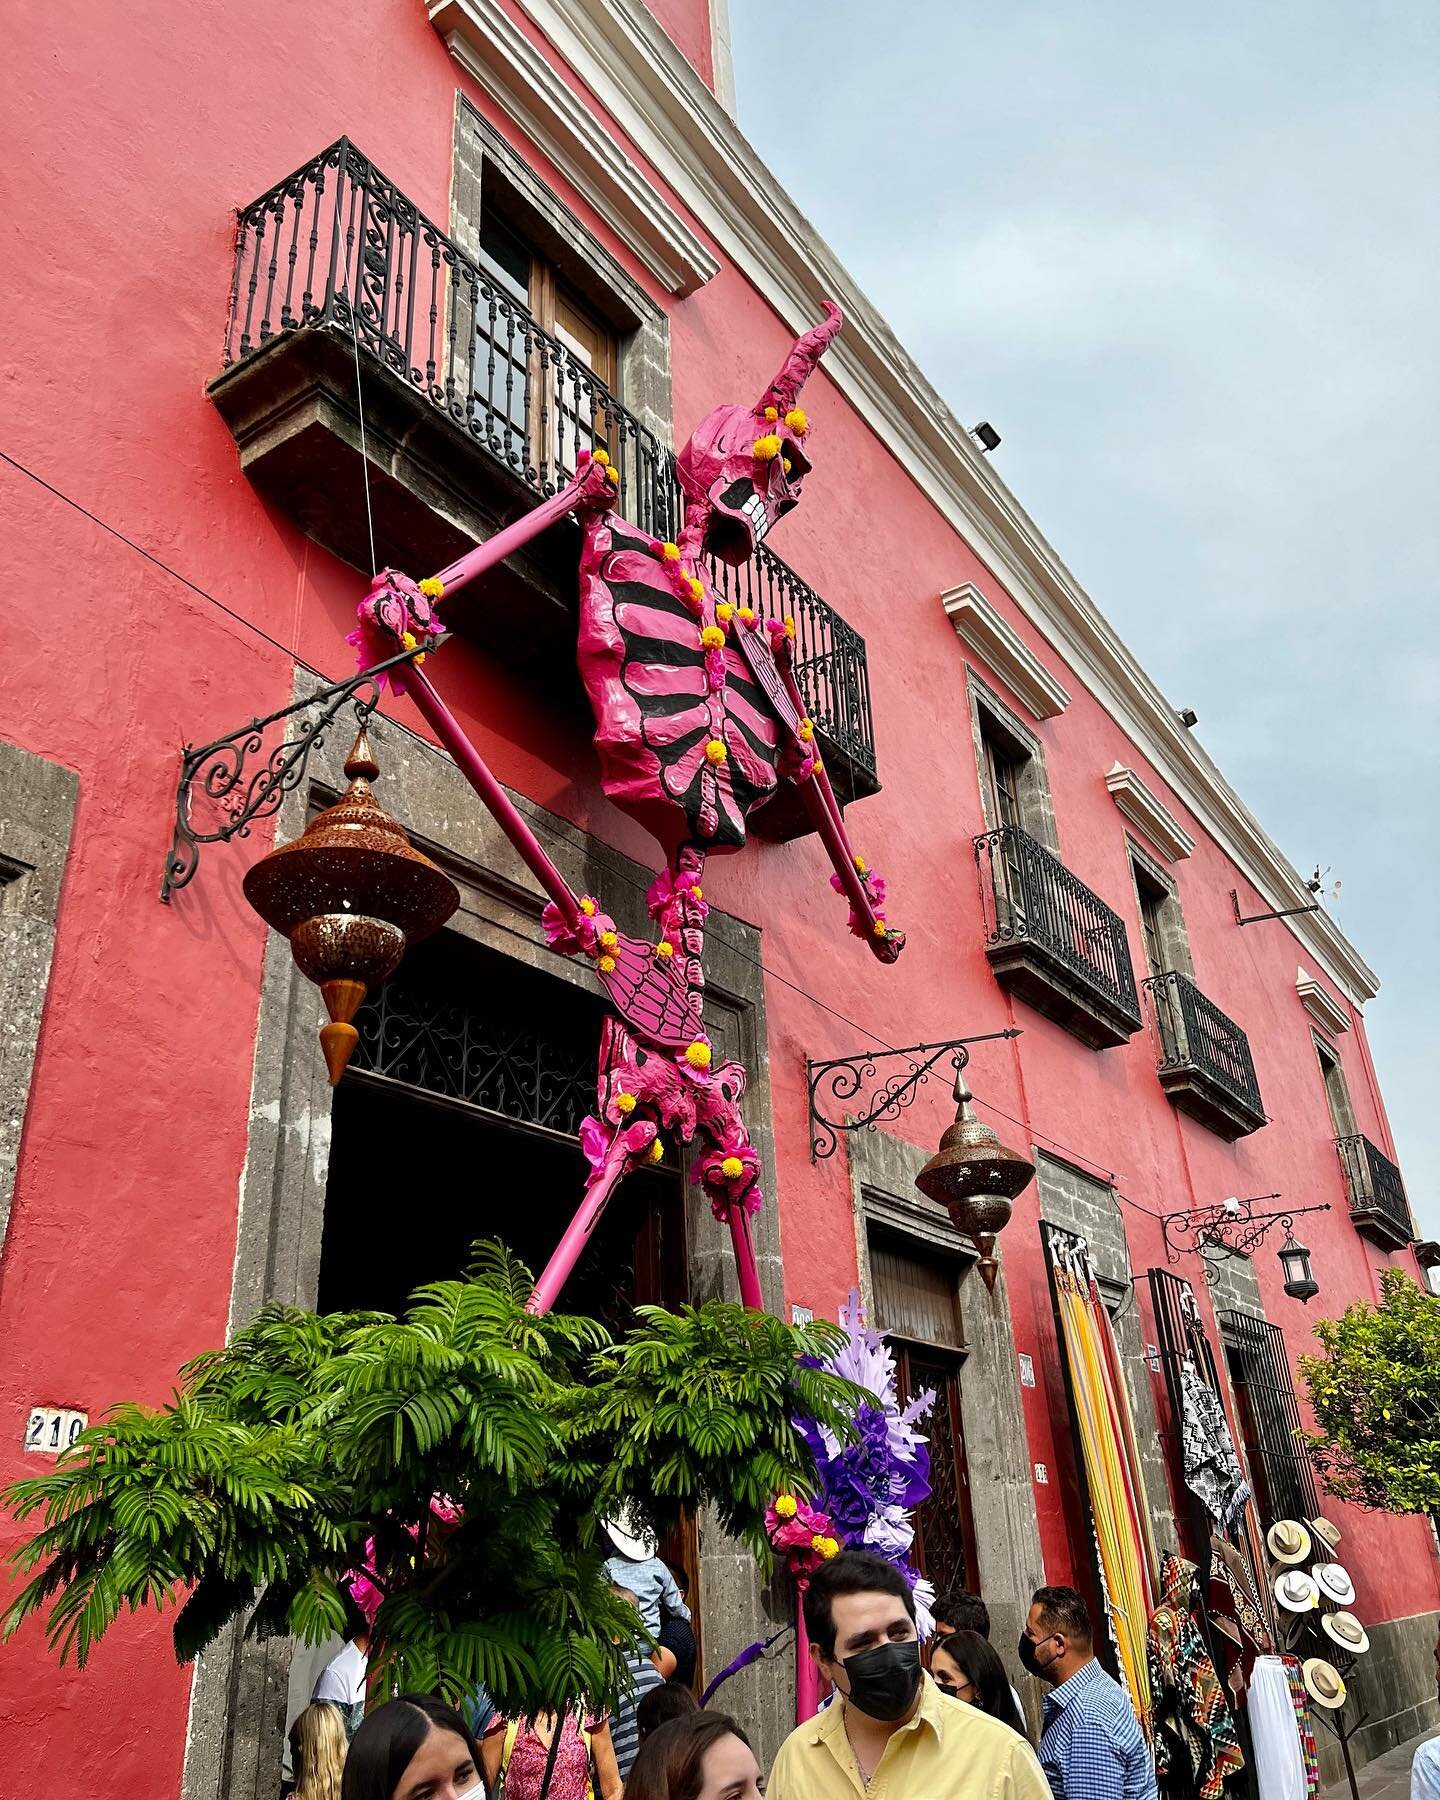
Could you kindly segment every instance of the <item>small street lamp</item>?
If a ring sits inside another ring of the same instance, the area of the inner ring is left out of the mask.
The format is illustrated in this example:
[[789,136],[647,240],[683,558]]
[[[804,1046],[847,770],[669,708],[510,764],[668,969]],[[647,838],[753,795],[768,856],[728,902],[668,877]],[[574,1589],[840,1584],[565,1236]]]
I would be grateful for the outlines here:
[[1306,1303],[1320,1291],[1314,1277],[1308,1248],[1296,1240],[1292,1231],[1287,1231],[1287,1236],[1278,1253],[1284,1277],[1284,1292],[1290,1297]]
[[995,1130],[975,1117],[971,1108],[972,1095],[958,1069],[955,1090],[958,1109],[956,1121],[945,1130],[938,1150],[916,1177],[916,1186],[930,1198],[944,1205],[957,1229],[969,1236],[980,1251],[977,1269],[988,1291],[993,1293],[999,1266],[994,1254],[996,1236],[1010,1220],[1013,1200],[1035,1176],[1035,1165],[1019,1153],[1002,1145]]

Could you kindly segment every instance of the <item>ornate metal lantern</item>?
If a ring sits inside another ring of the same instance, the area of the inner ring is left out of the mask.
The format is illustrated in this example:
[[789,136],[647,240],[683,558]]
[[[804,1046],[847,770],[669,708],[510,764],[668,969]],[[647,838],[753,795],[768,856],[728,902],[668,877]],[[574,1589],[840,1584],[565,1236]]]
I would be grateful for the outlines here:
[[921,1192],[945,1206],[957,1228],[971,1237],[980,1251],[978,1270],[989,1292],[993,1292],[999,1266],[994,1255],[996,1236],[1010,1220],[1013,1200],[1035,1176],[1035,1166],[1017,1152],[1002,1145],[995,1131],[975,1117],[963,1074],[957,1073],[955,1096],[958,1106],[957,1119],[943,1134],[939,1149],[915,1178]]
[[1290,1297],[1306,1303],[1319,1292],[1318,1283],[1314,1280],[1309,1249],[1297,1241],[1291,1231],[1287,1231],[1286,1239],[1277,1253],[1284,1273],[1284,1292]]
[[351,784],[338,803],[319,814],[297,840],[275,848],[249,870],[242,884],[246,898],[267,924],[288,938],[297,968],[320,987],[330,1020],[319,1033],[332,1085],[337,1084],[359,1039],[352,1021],[369,987],[384,981],[398,965],[408,944],[430,935],[455,913],[461,895],[452,881],[431,861],[411,845],[402,827],[379,806],[369,788],[380,772],[362,728],[343,768]]

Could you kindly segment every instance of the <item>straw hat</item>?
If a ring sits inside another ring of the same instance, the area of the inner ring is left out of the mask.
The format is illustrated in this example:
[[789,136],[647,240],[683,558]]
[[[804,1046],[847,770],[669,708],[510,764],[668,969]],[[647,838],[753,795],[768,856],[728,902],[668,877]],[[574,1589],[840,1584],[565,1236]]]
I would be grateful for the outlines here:
[[1342,1535],[1338,1527],[1325,1517],[1321,1516],[1307,1521],[1310,1531],[1332,1551],[1338,1548]]
[[1308,1694],[1319,1705],[1329,1710],[1337,1710],[1344,1706],[1347,1697],[1345,1683],[1333,1665],[1321,1658],[1309,1658],[1302,1664],[1302,1678]]
[[1266,1546],[1276,1562],[1287,1565],[1296,1565],[1308,1559],[1312,1550],[1312,1540],[1305,1526],[1294,1520],[1282,1519],[1272,1525],[1266,1535]]
[[1347,1571],[1336,1562],[1318,1562],[1313,1565],[1312,1575],[1324,1599],[1342,1607],[1349,1607],[1355,1601],[1355,1588]]
[[1322,1615],[1320,1622],[1322,1630],[1340,1649],[1352,1655],[1361,1655],[1369,1649],[1369,1640],[1366,1631],[1353,1613],[1344,1610]]
[[1320,1591],[1315,1581],[1302,1570],[1289,1569],[1276,1576],[1272,1585],[1276,1600],[1289,1612],[1299,1613],[1315,1610],[1320,1604]]
[[605,1530],[616,1550],[629,1561],[646,1561],[656,1556],[656,1539],[635,1521],[627,1506],[615,1517],[605,1522]]

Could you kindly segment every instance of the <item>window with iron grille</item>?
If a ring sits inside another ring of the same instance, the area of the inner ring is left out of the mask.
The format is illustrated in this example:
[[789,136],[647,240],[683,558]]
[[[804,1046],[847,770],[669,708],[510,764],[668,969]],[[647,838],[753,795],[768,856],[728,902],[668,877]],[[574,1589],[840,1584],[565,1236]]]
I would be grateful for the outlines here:
[[1306,1520],[1318,1513],[1319,1505],[1312,1464],[1300,1438],[1301,1422],[1282,1333],[1278,1327],[1254,1315],[1234,1310],[1217,1313],[1259,1510],[1266,1525],[1280,1518]]

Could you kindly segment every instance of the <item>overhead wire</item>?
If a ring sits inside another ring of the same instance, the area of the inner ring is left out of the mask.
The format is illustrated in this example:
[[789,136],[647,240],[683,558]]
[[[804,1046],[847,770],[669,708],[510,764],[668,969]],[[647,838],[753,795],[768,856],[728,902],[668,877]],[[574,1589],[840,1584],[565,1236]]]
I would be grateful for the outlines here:
[[[0,459],[187,589],[324,682],[334,679],[302,658],[291,648],[38,473],[15,456],[0,448]],[[739,958],[861,1036],[867,1046],[897,1054],[901,1051],[884,1034],[871,1030],[733,942],[726,947]],[[1161,1223],[1163,1217],[1120,1192],[1114,1185],[1115,1173],[1096,1159],[977,1094],[973,1095],[976,1103],[1025,1132],[1104,1175],[1117,1200]],[[588,846],[568,834],[578,829],[560,819],[557,833],[576,849],[587,853]],[[643,895],[648,887],[618,868],[607,872]],[[429,743],[401,721],[388,718],[387,723],[422,743]],[[527,942],[523,933],[502,927]],[[374,559],[373,526],[371,536],[372,566]],[[368,466],[366,480],[368,509]]]

